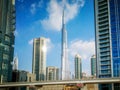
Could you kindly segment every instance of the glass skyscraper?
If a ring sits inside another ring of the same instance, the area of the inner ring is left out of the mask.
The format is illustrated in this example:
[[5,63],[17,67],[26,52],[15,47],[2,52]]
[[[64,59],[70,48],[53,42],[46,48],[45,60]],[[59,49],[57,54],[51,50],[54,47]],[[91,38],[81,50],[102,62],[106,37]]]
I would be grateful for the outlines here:
[[95,77],[96,77],[96,56],[94,54],[91,58],[91,75]]
[[77,54],[76,56],[75,54],[75,59],[74,61],[75,65],[74,63],[75,69],[75,79],[81,79],[82,77],[82,67],[81,58],[79,54]]
[[46,38],[42,37],[40,38],[38,38],[34,39],[33,46],[33,54],[32,69],[32,73],[35,74],[36,74],[36,80],[38,81],[42,81],[46,80],[46,47],[47,49],[46,44]]
[[14,37],[15,25],[15,0],[0,0],[0,81],[3,82],[8,82],[12,80],[12,66],[14,51],[14,41],[15,35]]
[[[97,77],[101,78],[114,77],[119,77],[120,75],[120,0],[94,0],[95,10],[95,15],[96,33],[96,46],[97,64]],[[114,89],[115,90],[119,90],[120,88],[119,84],[106,85],[104,84],[105,85],[100,85],[100,89],[103,90],[110,90]]]

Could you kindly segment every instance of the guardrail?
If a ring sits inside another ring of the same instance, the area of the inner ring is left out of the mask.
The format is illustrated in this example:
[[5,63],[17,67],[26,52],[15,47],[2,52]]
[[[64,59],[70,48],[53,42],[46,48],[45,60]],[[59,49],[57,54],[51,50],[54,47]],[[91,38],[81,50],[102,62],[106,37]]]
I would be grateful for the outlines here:
[[73,80],[67,80],[53,81],[44,81],[40,82],[42,81],[32,82],[12,82],[4,83],[0,84],[0,87],[13,87],[28,86],[37,86],[52,85],[61,85],[72,84],[76,84],[80,83],[85,84],[98,84],[103,83],[101,84],[108,83],[106,84],[111,83],[120,83],[120,78],[100,78],[102,79],[98,78],[100,79],[87,79]]

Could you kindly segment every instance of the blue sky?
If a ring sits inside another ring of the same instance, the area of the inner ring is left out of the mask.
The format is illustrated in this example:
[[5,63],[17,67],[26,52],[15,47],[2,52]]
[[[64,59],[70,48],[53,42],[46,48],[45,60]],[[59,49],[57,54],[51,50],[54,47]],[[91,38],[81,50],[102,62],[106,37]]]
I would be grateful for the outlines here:
[[68,0],[64,1],[60,0],[16,0],[16,19],[15,46],[15,56],[17,53],[17,55],[19,59],[19,69],[22,70],[32,71],[32,48],[33,50],[32,43],[34,38],[42,37],[46,37],[48,42],[47,61],[47,66],[55,66],[60,67],[61,65],[61,38],[62,14],[63,2],[66,7],[65,8],[65,16],[66,28],[68,35],[68,53],[70,64],[70,68],[71,72],[74,72],[74,58],[75,54],[80,54],[82,60],[82,64],[83,72],[89,73],[90,75],[90,58],[95,52],[94,47],[95,49],[94,40],[95,37],[94,32],[94,17],[93,0]]

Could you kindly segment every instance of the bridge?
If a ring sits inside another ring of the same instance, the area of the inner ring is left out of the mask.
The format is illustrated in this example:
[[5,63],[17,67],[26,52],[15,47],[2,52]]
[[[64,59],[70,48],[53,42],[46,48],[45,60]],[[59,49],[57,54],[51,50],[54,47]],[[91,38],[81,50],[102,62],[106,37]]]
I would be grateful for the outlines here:
[[101,78],[103,79],[99,78],[100,79],[95,78],[97,79],[88,79],[74,80],[67,80],[53,81],[44,81],[40,82],[42,81],[30,82],[14,82],[2,83],[0,84],[0,88],[5,87],[14,87],[29,86],[37,86],[52,85],[68,85],[72,84],[70,85],[75,84],[81,84],[79,83],[84,84],[98,84],[103,83],[101,84],[115,83],[120,83],[120,78]]

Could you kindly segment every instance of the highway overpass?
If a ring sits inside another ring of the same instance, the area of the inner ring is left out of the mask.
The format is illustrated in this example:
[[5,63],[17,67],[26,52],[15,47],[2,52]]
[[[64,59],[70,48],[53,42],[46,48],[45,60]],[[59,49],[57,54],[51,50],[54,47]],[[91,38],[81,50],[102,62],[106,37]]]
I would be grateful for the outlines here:
[[100,84],[100,83],[104,84],[108,83],[106,84],[111,83],[120,83],[120,78],[104,78],[100,79],[88,79],[74,80],[67,80],[53,81],[48,81],[40,82],[42,81],[32,82],[14,82],[4,83],[0,84],[0,88],[3,87],[14,87],[29,86],[37,86],[52,85],[67,85],[78,84],[82,83],[80,84]]

